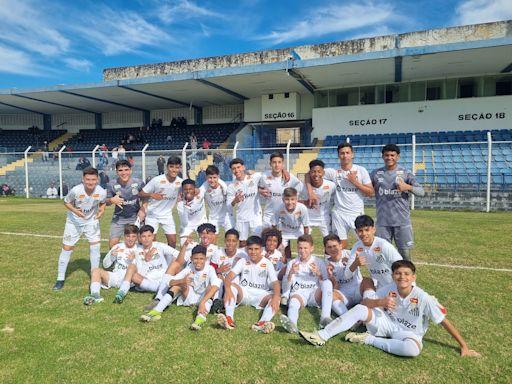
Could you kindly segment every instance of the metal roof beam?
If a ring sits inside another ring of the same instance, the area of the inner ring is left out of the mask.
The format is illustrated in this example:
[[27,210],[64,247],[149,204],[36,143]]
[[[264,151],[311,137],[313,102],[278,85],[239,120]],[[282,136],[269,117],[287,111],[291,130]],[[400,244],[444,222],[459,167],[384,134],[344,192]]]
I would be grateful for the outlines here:
[[72,95],[79,97],[85,98],[87,99],[105,103],[113,105],[120,106],[126,108],[143,112],[145,112],[148,110],[141,108],[135,107],[121,103],[116,102],[108,100],[97,98],[92,96],[84,95],[77,93],[65,90],[59,90],[59,92]]
[[88,113],[97,113],[94,111],[92,111],[84,109],[77,107],[75,107],[59,103],[48,101],[43,100],[31,97],[19,94],[14,94],[13,92],[12,96],[14,96],[39,102],[46,103],[52,105],[54,105],[71,109]]
[[303,86],[312,94],[314,94],[316,88],[310,81],[306,79],[302,73],[296,69],[292,68],[287,68],[287,73],[296,80]]
[[196,81],[197,81],[208,86],[215,88],[223,92],[241,100],[248,100],[249,98],[229,89],[204,79],[196,79]]
[[[191,106],[191,104],[167,97],[155,94],[149,92],[136,89],[123,85],[119,85],[119,87],[130,91],[135,92],[152,97],[160,99],[167,101],[184,106],[189,107]],[[192,104],[193,109],[197,107]]]

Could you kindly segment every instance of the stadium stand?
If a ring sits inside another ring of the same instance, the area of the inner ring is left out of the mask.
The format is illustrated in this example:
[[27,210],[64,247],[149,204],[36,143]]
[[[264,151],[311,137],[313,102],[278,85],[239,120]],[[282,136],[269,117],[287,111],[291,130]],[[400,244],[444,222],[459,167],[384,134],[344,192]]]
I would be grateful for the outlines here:
[[0,133],[0,147],[3,151],[16,152],[23,152],[28,146],[32,146],[34,150],[43,146],[44,141],[50,142],[67,132],[64,130],[36,130],[32,129],[26,130],[8,130],[2,129]]

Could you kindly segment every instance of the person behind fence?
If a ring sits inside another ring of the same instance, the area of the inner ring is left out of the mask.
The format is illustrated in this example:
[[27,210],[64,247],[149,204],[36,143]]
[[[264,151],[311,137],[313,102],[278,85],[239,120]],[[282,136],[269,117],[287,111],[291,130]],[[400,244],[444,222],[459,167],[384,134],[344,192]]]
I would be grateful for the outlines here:
[[46,197],[50,199],[54,199],[58,198],[58,194],[57,187],[56,189],[54,182],[50,183],[49,187],[46,192]]
[[394,144],[387,144],[382,149],[382,158],[384,162],[384,167],[375,170],[371,172],[370,176],[374,188],[376,201],[376,235],[390,242],[395,241],[396,246],[404,259],[411,259],[410,251],[413,246],[413,232],[410,214],[410,198],[411,194],[417,196],[424,196],[425,192],[422,186],[418,183],[414,174],[402,166],[398,164],[400,157],[400,148]]
[[157,160],[158,175],[163,175],[165,172],[165,165],[166,161],[163,155],[159,155],[159,157]]

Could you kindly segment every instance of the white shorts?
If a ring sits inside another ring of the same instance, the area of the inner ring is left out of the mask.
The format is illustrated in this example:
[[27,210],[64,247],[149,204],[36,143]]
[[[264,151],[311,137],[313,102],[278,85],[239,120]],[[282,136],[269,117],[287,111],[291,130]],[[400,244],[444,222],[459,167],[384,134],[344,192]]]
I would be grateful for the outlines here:
[[310,230],[310,234],[312,231],[314,227],[319,228],[320,231],[323,237],[327,236],[331,231],[331,226],[330,222],[311,222],[310,220],[310,227],[309,225]]
[[412,332],[405,331],[400,328],[393,322],[389,319],[383,310],[375,307],[372,311],[372,320],[366,324],[368,332],[374,336],[379,337],[385,337],[399,340],[403,340],[407,338],[411,338],[418,342],[421,347],[422,345],[422,337]]
[[249,288],[241,287],[243,296],[242,300],[239,305],[247,305],[252,306],[257,309],[261,309],[264,308],[260,306],[261,301],[266,297],[273,294],[273,292],[255,288]]
[[210,223],[216,227],[216,231],[217,235],[219,233],[221,228],[224,228],[225,232],[226,231],[234,227],[232,215],[225,213],[227,214],[223,217],[225,218],[220,217],[216,218],[210,217],[208,221]]
[[161,225],[165,234],[172,234],[170,235],[176,234],[176,229],[174,220],[172,216],[168,217],[162,217],[158,218],[148,217],[145,218],[145,224],[148,225],[152,226],[154,229],[154,234],[156,235],[158,231],[160,225]]
[[264,214],[263,216],[262,227],[265,228],[270,228],[274,225],[272,225],[273,212],[269,215]]
[[189,288],[187,297],[185,299],[181,294],[178,298],[176,302],[178,306],[193,306],[198,305],[201,300],[204,296],[204,292],[200,294],[194,291],[193,289]]
[[341,240],[347,240],[349,232],[355,233],[355,223],[354,225],[355,220],[359,215],[359,213],[354,215],[338,212],[340,211],[332,210],[332,228],[334,232],[338,235]]
[[181,238],[185,238],[192,234],[196,231],[197,227],[193,226],[185,226],[187,227],[182,227],[180,231],[180,236]]
[[235,228],[240,234],[239,240],[243,241],[247,240],[249,236],[255,235],[260,236],[262,231],[262,221],[260,217],[248,222],[241,222],[237,221],[235,227]]
[[100,225],[98,220],[88,223],[84,225],[79,225],[67,220],[66,220],[64,232],[63,237],[63,244],[69,246],[74,246],[78,241],[83,234],[90,243],[100,242]]
[[307,289],[301,289],[293,291],[290,292],[290,299],[294,297],[293,296],[297,295],[301,297],[303,306],[306,307],[314,307],[318,308],[321,306],[317,302],[315,298],[315,293],[318,288],[311,288]]
[[126,270],[119,270],[115,272],[108,271],[109,279],[108,284],[105,288],[120,288],[121,284],[122,283],[126,273]]
[[346,308],[350,308],[358,304],[362,301],[362,299],[359,288],[358,288],[350,292],[343,290],[334,290],[336,291],[343,295],[344,298],[343,303],[348,307]]

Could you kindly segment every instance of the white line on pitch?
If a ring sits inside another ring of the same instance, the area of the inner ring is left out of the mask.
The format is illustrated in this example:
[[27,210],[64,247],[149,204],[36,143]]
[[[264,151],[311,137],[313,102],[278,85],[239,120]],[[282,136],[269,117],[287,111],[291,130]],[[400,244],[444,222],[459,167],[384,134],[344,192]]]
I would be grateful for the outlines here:
[[[474,266],[452,265],[415,261],[414,263],[418,265],[430,266],[437,267],[457,269],[478,270],[483,270],[501,272],[512,272],[512,269],[504,268],[495,268]],[[0,235],[26,236],[46,238],[52,238],[61,239],[63,236],[49,235],[40,234],[24,233],[0,232]],[[107,242],[109,239],[101,239],[101,241]]]

